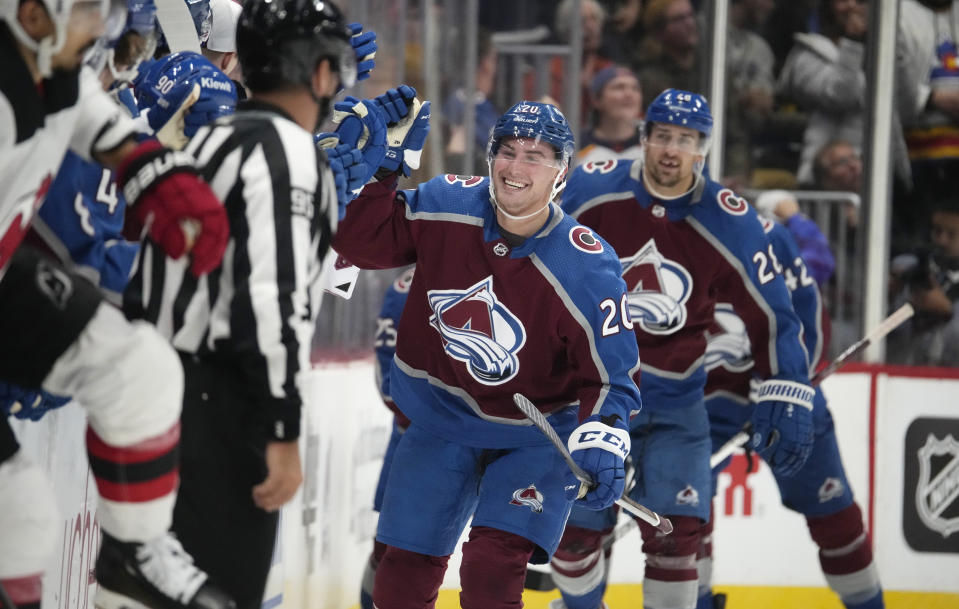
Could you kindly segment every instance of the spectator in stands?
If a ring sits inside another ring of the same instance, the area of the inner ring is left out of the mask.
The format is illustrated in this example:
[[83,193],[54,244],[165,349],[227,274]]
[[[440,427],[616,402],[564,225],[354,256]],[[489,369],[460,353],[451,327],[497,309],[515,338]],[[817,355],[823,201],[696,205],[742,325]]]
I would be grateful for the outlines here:
[[582,146],[576,157],[576,164],[619,158],[636,159],[641,156],[640,132],[643,97],[638,78],[628,67],[616,65],[606,68],[598,72],[593,79],[591,89],[593,111],[590,123],[582,140]]
[[641,20],[643,0],[599,0],[609,17],[606,21],[602,36],[602,53],[617,63],[628,63],[639,50],[639,43],[642,37],[642,25]]
[[959,62],[956,61],[959,31],[959,0],[903,0],[900,13],[900,28],[901,52],[908,66],[905,75],[911,86],[905,91],[912,96],[897,100],[910,111],[904,118],[909,153],[914,174],[914,191],[910,205],[914,215],[916,206],[935,201],[955,191],[956,177],[959,166]]
[[642,21],[645,35],[640,52],[632,66],[639,75],[642,89],[648,97],[654,97],[667,88],[672,88],[701,93],[705,92],[705,73],[703,69],[704,59],[700,51],[699,23],[690,0],[650,0],[643,9]]
[[496,81],[497,53],[491,39],[491,33],[481,27],[478,33],[477,63],[474,90],[475,122],[473,142],[466,142],[466,128],[464,122],[467,94],[464,88],[457,88],[446,100],[443,107],[443,115],[448,130],[446,138],[446,159],[448,168],[459,172],[464,165],[463,160],[468,151],[473,155],[473,171],[478,167],[485,167],[486,147],[491,132],[500,114],[499,111],[490,99]]
[[759,33],[774,6],[774,0],[733,0],[730,4],[726,59],[727,91],[726,133],[723,176],[737,176],[736,183],[748,183],[752,165],[752,134],[760,131],[773,109],[775,82],[773,73],[774,55],[769,45]]
[[[840,139],[833,139],[823,145],[815,155],[812,168],[813,180],[812,186],[815,190],[845,192],[861,195],[863,183],[863,164],[860,152],[856,146],[846,140]],[[844,210],[847,224],[851,229],[857,229],[859,222],[859,206],[850,203],[846,205]]]
[[[797,175],[800,185],[808,186],[812,181],[813,158],[818,150],[830,140],[839,137],[859,147],[863,141],[866,82],[863,70],[864,52],[863,41],[867,32],[867,3],[847,0],[825,0],[819,5],[818,14],[821,33],[796,33],[794,44],[779,76],[778,87],[780,93],[809,112],[810,116],[804,135],[804,141]],[[904,182],[909,182],[909,169],[899,115],[893,115],[892,140],[894,164],[897,176]]]
[[[580,71],[581,108],[580,124],[585,124],[591,110],[590,95],[590,85],[595,74],[613,63],[601,53],[602,33],[606,17],[606,12],[597,0],[579,0],[581,4],[580,18],[582,25],[582,57]],[[566,77],[569,67],[569,57],[554,57],[549,64],[549,76],[546,92],[535,91],[535,73],[528,74],[526,80],[526,99],[540,99],[544,92],[554,102],[565,103]],[[557,7],[555,15],[555,34],[562,43],[569,43],[573,21],[576,17],[573,13],[577,0],[562,0]]]
[[893,260],[890,283],[895,308],[908,301],[916,308],[916,315],[890,336],[886,359],[891,363],[917,365],[959,366],[959,316],[956,311],[959,300],[959,198],[954,191],[950,196],[935,202],[930,220],[930,243],[910,253],[899,256]]
[[[810,274],[819,286],[823,286],[832,275],[835,269],[835,260],[826,237],[814,221],[801,212],[797,198],[793,193],[785,190],[768,190],[759,195],[755,205],[760,214],[785,226],[799,247],[800,254]],[[779,261],[784,264],[792,261]]]

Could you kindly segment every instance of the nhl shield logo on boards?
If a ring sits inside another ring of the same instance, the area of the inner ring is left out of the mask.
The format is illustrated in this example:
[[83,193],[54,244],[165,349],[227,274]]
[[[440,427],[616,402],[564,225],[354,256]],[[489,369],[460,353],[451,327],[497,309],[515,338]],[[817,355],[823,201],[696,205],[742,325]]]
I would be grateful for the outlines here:
[[940,440],[930,432],[925,443],[916,455],[919,461],[919,477],[915,495],[917,511],[921,520],[929,528],[940,533],[945,539],[959,530],[959,442],[951,434]]
[[544,497],[533,484],[523,489],[518,489],[513,492],[512,499],[509,503],[512,505],[523,506],[528,506],[533,513],[542,513]]
[[959,554],[959,418],[941,417],[917,417],[907,428],[903,447],[902,528],[903,536],[909,547],[918,552],[944,553]]

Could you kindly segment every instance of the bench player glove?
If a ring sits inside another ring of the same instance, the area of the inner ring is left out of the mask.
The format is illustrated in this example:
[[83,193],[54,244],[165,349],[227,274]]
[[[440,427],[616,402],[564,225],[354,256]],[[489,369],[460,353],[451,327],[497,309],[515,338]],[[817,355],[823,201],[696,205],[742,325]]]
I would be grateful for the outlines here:
[[369,78],[371,72],[375,65],[374,59],[377,48],[375,31],[363,31],[363,25],[359,23],[353,23],[348,26],[352,32],[351,43],[356,56],[357,70],[356,80],[358,82]]
[[141,239],[143,228],[148,226],[150,237],[174,260],[189,252],[192,257],[191,272],[198,277],[216,268],[221,260],[229,238],[229,228],[225,210],[210,188],[199,175],[189,154],[164,147],[154,140],[147,140],[140,144],[116,169],[117,181],[127,202],[124,232],[129,240]]
[[38,421],[49,411],[60,407],[72,401],[69,397],[58,396],[42,390],[29,390],[14,384],[0,382],[0,408],[5,416],[12,415],[20,419]]
[[[610,419],[594,415],[572,432],[568,441],[568,447],[574,461],[593,478],[594,484],[579,501],[588,509],[599,510],[607,508],[622,496],[625,486],[625,460],[630,451],[630,437],[624,423],[615,416]],[[579,496],[581,483],[572,472],[568,472],[564,483],[567,499],[574,500]]]
[[371,101],[381,111],[387,123],[387,132],[386,137],[388,149],[381,167],[388,171],[399,171],[407,178],[413,170],[419,168],[422,151],[429,128],[431,102],[422,102],[416,98],[416,90],[404,84],[396,89],[391,89]]
[[[380,111],[370,111],[371,102],[364,102],[352,97],[348,97],[334,105],[333,122],[338,124],[336,131],[315,134],[315,142],[319,148],[325,149],[337,182],[341,219],[347,204],[358,195],[363,186],[369,181],[380,166],[386,153],[386,125]],[[342,192],[340,188],[340,182],[344,182]]]
[[778,475],[789,476],[795,474],[805,463],[813,448],[813,407],[814,389],[805,384],[787,380],[769,379],[759,384],[755,397],[756,404],[751,419],[753,430],[751,446],[770,466]]
[[339,220],[344,219],[346,206],[356,197],[356,193],[364,185],[369,178],[367,171],[367,166],[363,161],[361,152],[345,144],[340,144],[330,148],[326,148],[325,151],[334,180],[338,204]]

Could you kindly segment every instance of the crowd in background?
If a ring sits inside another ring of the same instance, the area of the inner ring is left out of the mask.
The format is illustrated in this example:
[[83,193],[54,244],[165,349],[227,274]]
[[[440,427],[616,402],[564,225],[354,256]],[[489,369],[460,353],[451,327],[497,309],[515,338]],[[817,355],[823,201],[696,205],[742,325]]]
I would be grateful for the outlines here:
[[[405,9],[404,31],[395,40],[406,49],[379,65],[366,91],[378,94],[378,78],[387,82],[400,72],[410,84],[422,87],[424,70],[435,68],[440,75],[437,132],[432,133],[426,147],[441,147],[439,166],[429,170],[483,174],[486,169],[486,144],[493,120],[502,110],[521,98],[552,100],[570,114],[569,79],[578,74],[579,114],[572,118],[580,163],[612,158],[639,158],[642,108],[664,88],[674,87],[708,94],[709,44],[708,3],[698,0],[482,0],[477,3],[479,30],[475,51],[475,81],[470,87],[465,79],[469,48],[462,24],[470,3],[434,2],[440,58],[432,64],[424,52],[423,1],[380,0],[368,3],[371,14],[382,10],[392,24]],[[792,215],[811,219],[825,237],[830,265],[818,276],[832,321],[831,355],[835,355],[861,335],[866,240],[864,218],[870,203],[863,200],[865,127],[868,105],[865,65],[869,39],[869,2],[862,0],[731,0],[726,31],[726,91],[722,172],[713,176],[755,204],[763,191],[787,191],[796,204],[789,217],[771,216],[788,224]],[[959,360],[946,349],[930,349],[928,336],[953,325],[953,276],[959,273],[959,248],[950,244],[949,220],[959,215],[955,168],[959,165],[959,62],[955,48],[959,32],[959,0],[901,0],[897,28],[894,104],[889,145],[892,189],[890,249],[889,306],[910,300],[919,313],[891,339],[887,363],[955,365]],[[374,314],[376,296],[387,280],[373,280],[369,305],[336,302],[324,314],[354,316],[359,308]],[[337,324],[338,337],[321,337],[318,347],[352,343],[348,324]],[[474,95],[473,128],[465,124],[467,94]],[[572,45],[574,26],[580,29],[580,47]],[[391,33],[380,28],[382,40],[389,47]],[[570,51],[581,47],[579,62],[573,62]]]

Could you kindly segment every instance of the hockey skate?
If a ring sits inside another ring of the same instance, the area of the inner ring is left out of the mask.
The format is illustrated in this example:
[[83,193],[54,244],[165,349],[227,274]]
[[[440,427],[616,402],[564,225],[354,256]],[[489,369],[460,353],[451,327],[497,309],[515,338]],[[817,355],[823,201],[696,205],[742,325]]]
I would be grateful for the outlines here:
[[99,586],[94,601],[97,609],[235,609],[235,603],[227,594],[208,583],[206,573],[195,567],[191,556],[185,552],[177,538],[169,533],[145,543],[128,543],[120,541],[104,533],[95,571]]

